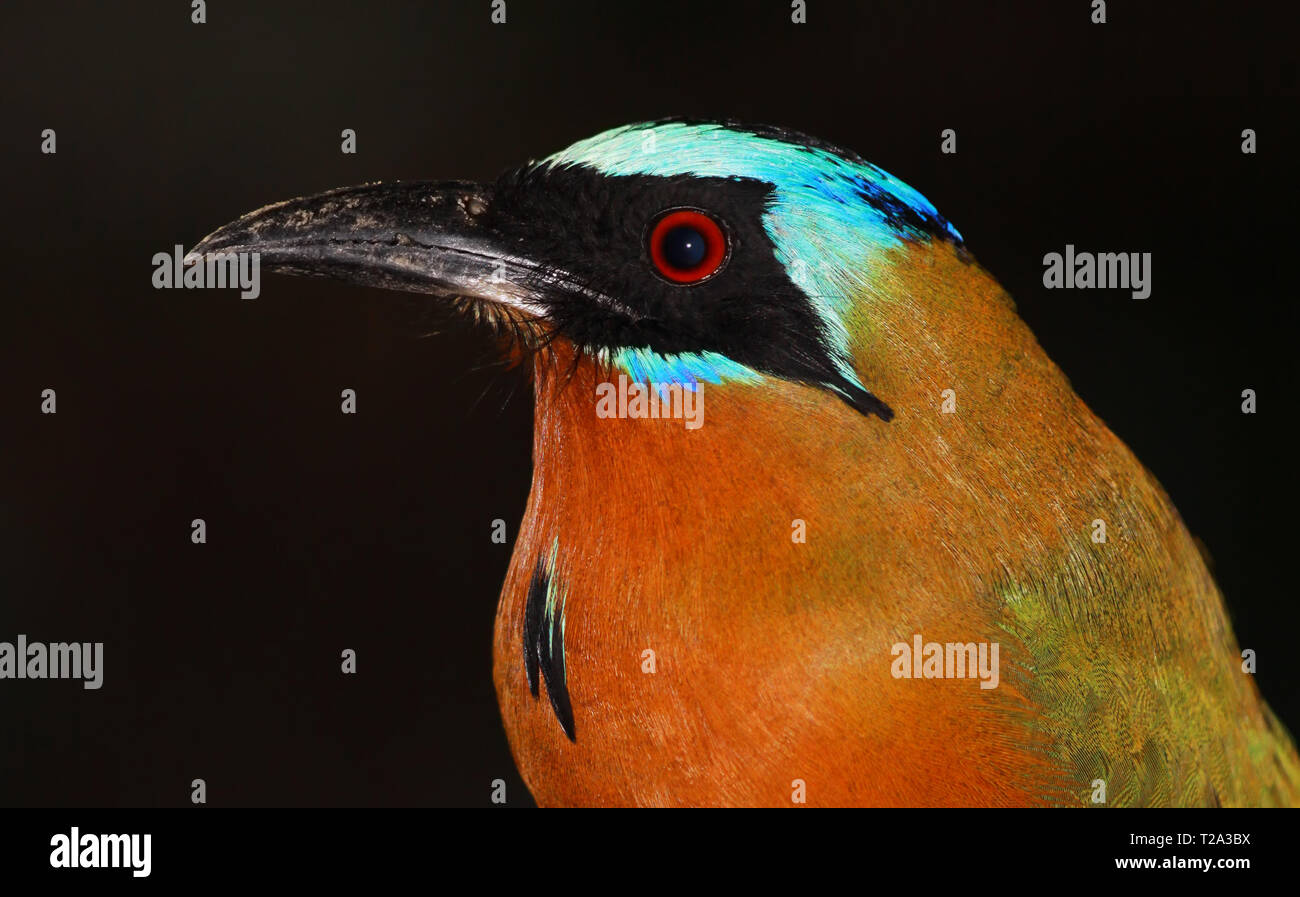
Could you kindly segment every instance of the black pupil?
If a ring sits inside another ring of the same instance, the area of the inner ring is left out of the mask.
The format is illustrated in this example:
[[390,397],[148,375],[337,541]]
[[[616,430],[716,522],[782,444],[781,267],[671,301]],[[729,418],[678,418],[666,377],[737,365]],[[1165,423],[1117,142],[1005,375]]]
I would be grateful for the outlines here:
[[689,225],[679,225],[671,229],[664,235],[661,246],[662,255],[667,264],[678,270],[690,270],[700,265],[705,259],[708,249],[706,238],[700,231]]

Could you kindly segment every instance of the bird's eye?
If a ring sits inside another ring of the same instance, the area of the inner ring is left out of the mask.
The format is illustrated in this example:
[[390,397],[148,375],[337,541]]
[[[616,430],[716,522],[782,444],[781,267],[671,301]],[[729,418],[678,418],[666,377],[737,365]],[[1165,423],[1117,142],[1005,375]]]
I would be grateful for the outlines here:
[[676,209],[662,213],[650,228],[648,242],[649,255],[658,273],[675,284],[696,284],[718,273],[728,258],[729,246],[722,228],[713,218],[696,209]]

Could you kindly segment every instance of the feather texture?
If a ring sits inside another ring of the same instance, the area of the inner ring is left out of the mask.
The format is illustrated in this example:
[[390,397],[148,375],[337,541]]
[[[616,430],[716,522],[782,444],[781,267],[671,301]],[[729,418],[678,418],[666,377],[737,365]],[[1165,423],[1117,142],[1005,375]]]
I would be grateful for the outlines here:
[[[845,315],[856,372],[890,398],[899,415],[890,425],[856,414],[826,391],[773,378],[706,385],[705,425],[691,432],[675,421],[602,419],[593,412],[595,384],[612,374],[595,359],[577,358],[572,378],[554,376],[575,363],[560,342],[538,358],[534,485],[497,621],[496,682],[512,747],[528,784],[541,804],[790,804],[794,780],[804,781],[809,804],[946,805],[1089,805],[1101,779],[1108,804],[1294,804],[1300,794],[1296,749],[1262,701],[1242,664],[1217,588],[1167,496],[1131,453],[1082,403],[1015,314],[1009,297],[952,243],[910,241],[877,256],[870,283],[857,283]],[[543,705],[531,700],[517,646],[532,563],[556,541],[568,591],[566,649],[569,695],[581,735],[571,743]],[[1001,683],[986,691],[970,680],[892,678],[890,647],[919,633],[928,640],[1001,643]],[[955,391],[957,413],[940,413],[944,389]],[[1097,519],[1107,522],[1107,542],[1090,538]],[[796,519],[807,526],[806,544],[791,541]],[[645,651],[654,651],[655,673],[643,672]]]

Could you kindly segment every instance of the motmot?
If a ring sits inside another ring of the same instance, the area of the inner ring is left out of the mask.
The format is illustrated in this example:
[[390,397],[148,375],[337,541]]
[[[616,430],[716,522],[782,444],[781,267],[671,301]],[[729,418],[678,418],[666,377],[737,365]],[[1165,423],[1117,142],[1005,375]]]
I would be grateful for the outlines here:
[[[535,399],[532,484],[497,611],[492,667],[504,725],[520,773],[540,805],[1283,805],[1300,801],[1300,764],[1291,738],[1257,691],[1201,552],[1159,483],[1075,393],[955,227],[918,191],[850,151],[783,128],[675,118],[615,128],[505,174],[493,183],[388,181],[270,204],[212,232],[190,254],[259,253],[263,268],[430,295],[499,334],[502,353],[530,371]],[[632,401],[659,400],[669,414],[609,413],[609,385],[620,383]],[[687,392],[700,416],[689,428],[671,411]]]

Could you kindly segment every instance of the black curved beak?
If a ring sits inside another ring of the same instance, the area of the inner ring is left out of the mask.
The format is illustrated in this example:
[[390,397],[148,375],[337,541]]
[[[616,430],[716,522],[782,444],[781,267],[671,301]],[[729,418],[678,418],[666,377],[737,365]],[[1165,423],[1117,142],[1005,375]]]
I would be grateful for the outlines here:
[[537,262],[515,255],[483,224],[492,200],[491,188],[468,182],[391,182],[345,188],[268,205],[214,231],[198,243],[185,258],[187,262],[218,254],[259,253],[259,266],[268,271],[333,278],[364,285],[445,296],[469,297],[497,303],[536,317],[545,315],[540,299],[546,289],[562,286],[565,278]]

